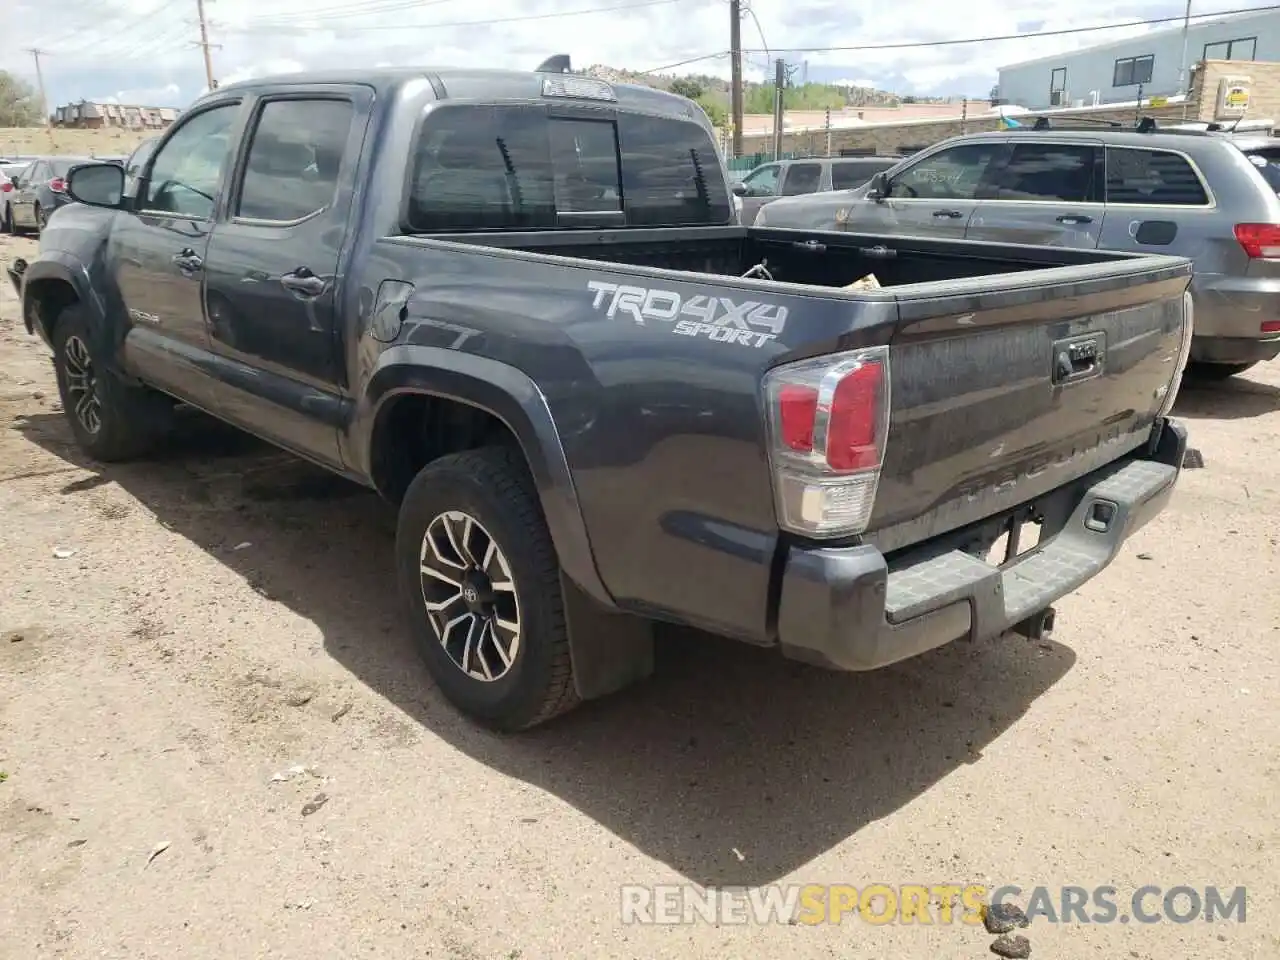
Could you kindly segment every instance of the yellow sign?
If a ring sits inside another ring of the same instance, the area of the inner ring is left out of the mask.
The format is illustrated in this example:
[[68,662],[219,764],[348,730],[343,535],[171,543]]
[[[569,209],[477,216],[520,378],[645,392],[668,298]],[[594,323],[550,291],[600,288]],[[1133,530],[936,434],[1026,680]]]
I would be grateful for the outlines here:
[[1250,96],[1248,88],[1244,87],[1234,87],[1227,90],[1224,100],[1224,105],[1229,108],[1236,109],[1243,109],[1247,107],[1249,103]]
[[1168,103],[1168,97],[1159,96],[1157,97],[1153,97],[1149,99],[1148,104],[1151,107],[1165,107]]

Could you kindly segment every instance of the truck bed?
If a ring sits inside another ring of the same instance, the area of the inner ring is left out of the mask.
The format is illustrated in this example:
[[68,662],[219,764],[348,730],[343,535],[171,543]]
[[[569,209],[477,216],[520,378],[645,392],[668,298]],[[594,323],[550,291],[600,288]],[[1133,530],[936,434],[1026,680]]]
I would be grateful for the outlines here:
[[[1039,501],[1145,445],[1180,372],[1190,307],[1184,300],[1191,267],[1185,259],[1076,249],[736,227],[717,228],[389,238],[412,276],[432,277],[427,298],[410,301],[409,315],[426,318],[410,341],[444,345],[453,334],[430,325],[443,316],[470,329],[511,331],[465,342],[516,364],[538,382],[560,427],[602,576],[615,597],[628,608],[661,616],[698,608],[707,629],[768,643],[766,604],[770,572],[796,538],[778,531],[768,470],[761,381],[766,369],[791,360],[890,344],[890,413],[887,448],[869,525],[853,542],[871,544],[893,563],[916,564],[921,550],[980,550],[1016,512],[1040,519]],[[1059,377],[1061,355],[1079,347],[1094,357],[1081,368]],[[880,290],[841,289],[869,272],[877,275]],[[742,279],[742,273],[765,261],[774,280]],[[711,323],[687,319],[711,308]]]

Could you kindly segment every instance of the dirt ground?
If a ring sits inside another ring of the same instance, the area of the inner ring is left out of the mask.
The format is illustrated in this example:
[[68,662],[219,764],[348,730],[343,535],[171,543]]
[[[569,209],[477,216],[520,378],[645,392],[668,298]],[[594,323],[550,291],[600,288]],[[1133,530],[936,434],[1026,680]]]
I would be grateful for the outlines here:
[[[172,449],[147,463],[99,469],[72,446],[44,346],[22,330],[7,282],[0,305],[0,905],[0,958],[43,958],[493,958],[984,958],[993,937],[970,925],[870,924],[622,925],[619,888],[627,884],[983,884],[1116,886],[1121,901],[1142,885],[1248,887],[1246,923],[1032,924],[1035,958],[1274,958],[1280,955],[1280,600],[1280,363],[1223,385],[1186,390],[1179,405],[1205,467],[1186,471],[1170,508],[1100,577],[1060,604],[1054,640],[957,644],[872,675],[831,675],[728,642],[673,630],[664,632],[656,678],[524,736],[496,737],[459,718],[432,687],[410,647],[393,585],[393,514],[373,497],[229,430],[195,418]],[[35,253],[33,241],[1,238],[0,260]]]

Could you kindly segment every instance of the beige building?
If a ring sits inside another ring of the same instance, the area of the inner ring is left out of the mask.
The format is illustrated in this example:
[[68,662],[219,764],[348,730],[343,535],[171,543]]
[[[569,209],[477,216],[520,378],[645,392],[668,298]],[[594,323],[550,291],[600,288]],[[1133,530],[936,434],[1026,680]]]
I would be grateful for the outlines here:
[[51,117],[54,126],[91,129],[106,128],[161,130],[173,123],[179,112],[176,108],[133,105],[87,101],[58,106]]

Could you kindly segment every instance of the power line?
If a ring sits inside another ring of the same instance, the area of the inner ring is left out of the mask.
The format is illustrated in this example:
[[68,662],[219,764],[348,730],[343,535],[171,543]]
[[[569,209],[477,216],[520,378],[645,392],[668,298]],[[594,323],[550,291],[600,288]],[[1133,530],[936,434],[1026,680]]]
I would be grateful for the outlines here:
[[[344,26],[340,28],[345,32],[360,32],[393,30],[402,32],[408,30],[435,29],[493,25],[509,23],[547,20],[609,12],[626,11],[684,2],[689,0],[642,0],[636,2],[576,10],[471,21],[420,24],[412,23],[381,24],[365,26]],[[304,30],[309,29],[301,24],[271,22],[260,24],[258,29],[237,28],[226,28],[224,32],[243,34],[255,34],[283,26]],[[318,26],[316,29],[331,29]]]
[[718,52],[701,55],[675,62],[639,71],[640,74],[645,75],[659,72],[677,67],[712,59],[727,57],[731,55],[731,51],[718,51]]
[[[794,47],[774,48],[773,53],[806,53],[864,51],[927,48],[1080,34],[1140,26],[1153,25],[1184,21],[1184,15],[1173,16],[1084,27],[947,40],[817,47]],[[1207,14],[1194,15],[1191,19],[1200,20],[1239,14],[1280,10],[1280,4],[1223,11]],[[744,49],[743,53],[759,53],[768,51]]]
[[438,6],[443,4],[459,2],[459,0],[373,0],[369,2],[315,8],[302,11],[286,12],[254,18],[246,22],[247,27],[261,22],[276,25],[287,23],[291,25],[311,21],[322,21],[381,15],[411,9]]

